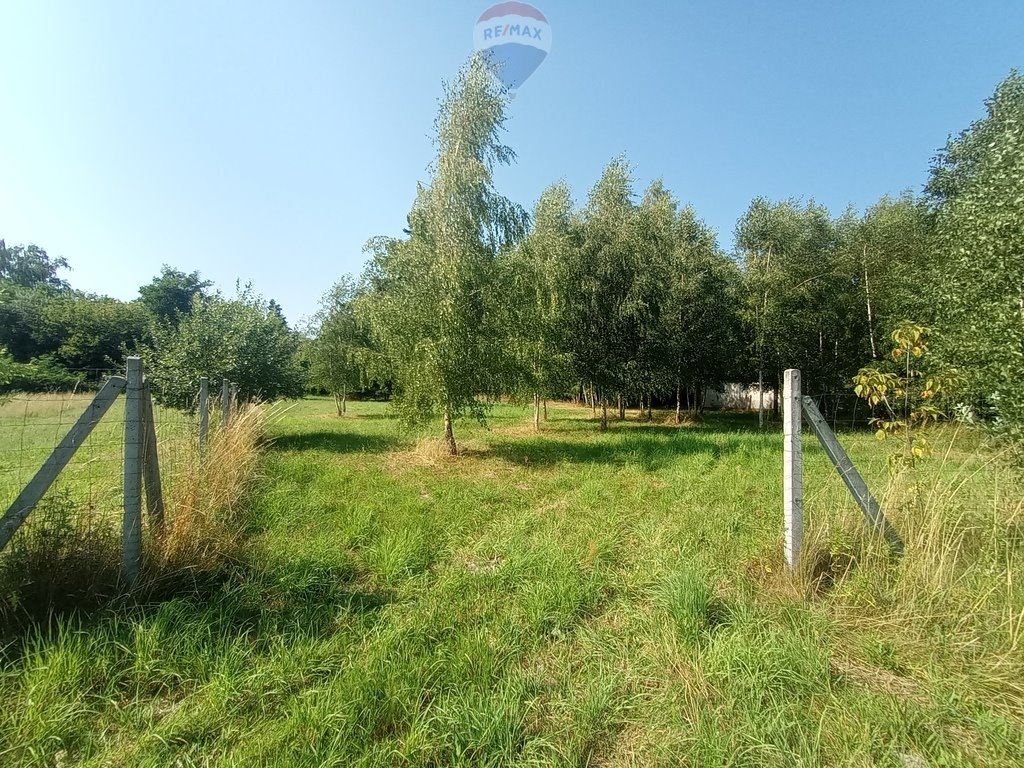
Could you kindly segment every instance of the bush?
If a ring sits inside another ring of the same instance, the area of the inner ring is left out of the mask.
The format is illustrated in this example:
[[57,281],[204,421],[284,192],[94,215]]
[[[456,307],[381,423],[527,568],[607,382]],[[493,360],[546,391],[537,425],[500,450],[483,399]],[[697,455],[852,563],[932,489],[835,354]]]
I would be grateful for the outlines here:
[[83,378],[70,372],[51,354],[44,354],[26,363],[10,362],[8,383],[0,387],[12,391],[39,392],[66,391],[74,389],[83,383]]
[[198,378],[208,376],[214,386],[224,378],[236,383],[241,400],[267,400],[299,397],[303,394],[305,376],[297,357],[299,341],[268,302],[245,289],[234,300],[217,296],[204,300],[196,299],[189,314],[181,317],[177,326],[166,324],[154,330],[154,344],[148,358],[154,362],[148,368],[156,399],[165,404],[181,408],[194,408]]

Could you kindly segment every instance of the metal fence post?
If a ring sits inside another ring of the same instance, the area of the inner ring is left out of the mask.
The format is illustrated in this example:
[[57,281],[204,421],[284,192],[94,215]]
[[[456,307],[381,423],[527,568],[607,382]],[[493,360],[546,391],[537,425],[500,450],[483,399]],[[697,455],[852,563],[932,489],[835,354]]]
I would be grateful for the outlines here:
[[124,441],[123,505],[124,511],[122,531],[122,573],[127,581],[131,582],[137,579],[141,557],[141,497],[143,430],[143,381],[142,362],[140,356],[127,357],[127,374]]
[[221,404],[221,422],[220,426],[222,429],[228,426],[230,418],[230,382],[225,377],[222,381]]
[[143,477],[145,489],[147,511],[150,523],[154,530],[161,529],[164,521],[164,505],[159,464],[158,447],[153,406],[149,382],[144,380],[142,403],[143,427]]
[[783,491],[784,511],[784,544],[786,561],[792,570],[798,566],[803,535],[803,490],[801,434],[802,420],[802,409],[800,371],[796,369],[787,369],[784,374],[783,397],[784,415],[783,419],[784,437],[783,455],[784,463]]
[[208,433],[209,417],[209,396],[208,377],[203,376],[199,380],[200,389],[199,394],[199,415],[198,438],[200,454],[205,453]]
[[862,477],[811,398],[806,396],[803,400],[803,407],[811,427],[817,436],[823,448],[856,502],[861,509],[869,525],[884,536],[894,552],[898,554],[903,552],[904,544],[898,533],[887,520],[878,502],[871,493]]

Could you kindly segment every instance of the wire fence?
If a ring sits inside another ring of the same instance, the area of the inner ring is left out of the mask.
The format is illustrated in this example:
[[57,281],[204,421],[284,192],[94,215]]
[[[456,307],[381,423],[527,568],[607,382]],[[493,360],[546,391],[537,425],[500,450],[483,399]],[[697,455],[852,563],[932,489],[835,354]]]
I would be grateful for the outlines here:
[[[75,542],[105,541],[115,549],[122,545],[127,551],[129,536],[141,537],[142,519],[131,525],[129,510],[133,492],[145,497],[152,517],[154,499],[174,496],[178,485],[195,481],[203,457],[200,442],[199,381],[186,409],[161,406],[164,394],[148,382],[134,396],[131,382],[119,381],[124,394],[113,393],[117,398],[74,449],[69,459],[0,552],[0,564],[31,549],[74,546]],[[51,457],[59,455],[77,421],[102,399],[97,393],[109,379],[110,371],[74,371],[82,385],[69,392],[16,393],[0,396],[0,514],[19,506],[16,502]],[[211,393],[208,405],[214,428],[221,412],[219,393]],[[132,418],[132,397],[141,398],[143,419]],[[158,472],[143,472],[147,459],[153,455]],[[142,454],[141,461],[130,461],[133,440]],[[147,417],[152,408],[152,436]],[[157,521],[148,518],[144,524],[151,526]],[[155,439],[155,452],[150,453],[150,444]],[[125,374],[117,372],[113,381]]]

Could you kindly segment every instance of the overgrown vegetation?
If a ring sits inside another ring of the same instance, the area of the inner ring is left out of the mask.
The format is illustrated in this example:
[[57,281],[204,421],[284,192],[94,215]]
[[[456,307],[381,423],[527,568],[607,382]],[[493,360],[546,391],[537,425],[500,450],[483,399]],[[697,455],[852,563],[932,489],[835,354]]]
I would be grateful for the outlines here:
[[[120,494],[122,421],[114,408],[99,424],[59,480],[0,555],[0,637],[10,640],[24,626],[46,626],[50,618],[87,612],[114,598],[133,600],[163,592],[175,593],[240,557],[252,491],[260,476],[261,445],[265,435],[265,415],[262,407],[247,407],[236,412],[228,429],[213,428],[205,455],[199,456],[193,422],[174,412],[158,409],[165,495],[165,525],[161,531],[147,526],[141,579],[129,587],[121,582]],[[18,452],[0,449],[0,497],[4,510],[21,489],[26,477],[24,470],[35,471],[52,448],[53,425],[62,421],[66,412],[74,420],[90,399],[82,395],[59,400],[24,395],[17,401],[0,406],[0,434],[17,434],[21,442]]]
[[899,483],[884,495],[890,468],[870,432],[842,433],[842,438],[908,544],[903,560],[892,560],[884,544],[867,535],[863,520],[822,453],[807,445],[807,573],[788,577],[780,551],[780,437],[756,430],[756,417],[709,413],[699,427],[676,427],[671,411],[655,411],[652,424],[631,418],[600,433],[588,409],[553,406],[544,431],[534,434],[528,408],[497,406],[486,429],[463,428],[460,459],[448,459],[442,440],[421,441],[384,418],[385,404],[353,402],[349,419],[337,419],[330,398],[300,402],[275,422],[263,489],[247,513],[252,541],[220,577],[151,604],[117,603],[83,622],[68,618],[32,631],[19,647],[8,649],[0,691],[8,704],[0,717],[0,755],[5,763],[124,764],[543,765],[1017,765],[1024,746],[1021,563],[1021,488],[975,433],[950,427],[933,435],[936,452],[918,461],[924,504],[903,506]]
[[[1018,765],[1024,752],[1024,597],[1020,591],[1024,487],[1005,447],[965,422],[994,425],[1019,444],[1024,420],[1024,258],[1020,238],[1024,209],[1024,80],[1014,72],[998,88],[986,115],[941,152],[923,198],[907,194],[837,218],[813,201],[755,199],[736,227],[736,252],[727,255],[695,213],[656,181],[638,199],[627,160],[612,160],[579,209],[564,183],[543,191],[532,220],[495,189],[492,170],[515,156],[502,142],[505,99],[475,58],[448,88],[436,125],[438,152],[430,183],[419,190],[404,236],[375,238],[365,275],[336,283],[304,338],[288,327],[279,306],[243,288],[234,299],[208,293],[202,277],[167,268],[132,303],[83,295],[58,276],[68,263],[34,246],[0,246],[0,388],[77,387],[82,369],[118,365],[130,350],[146,349],[163,403],[188,410],[198,375],[232,379],[244,398],[296,397],[306,385],[330,391],[344,414],[350,389],[372,381],[393,391],[400,415],[439,430],[443,440],[413,440],[373,404],[356,403],[354,418],[336,419],[322,399],[302,402],[280,421],[258,499],[248,496],[259,470],[260,410],[249,411],[172,487],[168,526],[147,548],[146,579],[126,596],[88,613],[76,612],[116,587],[117,536],[58,493],[2,562],[3,620],[31,619],[3,650],[0,758],[14,763],[169,764],[497,765],[501,764],[716,765]],[[711,414],[682,426],[682,408],[702,409],[704,389],[730,381],[775,383],[785,367],[802,369],[807,391],[830,399],[847,395],[852,376],[882,436],[902,436],[895,463],[862,431],[842,436],[907,546],[898,560],[868,532],[822,454],[807,456],[809,536],[798,574],[787,572],[779,549],[780,441],[738,414]],[[589,401],[591,412],[559,402],[543,431],[549,397]],[[532,428],[522,408],[498,404],[501,397],[533,398]],[[475,418],[456,443],[453,421],[464,414]],[[894,366],[883,363],[887,337],[895,342]]]

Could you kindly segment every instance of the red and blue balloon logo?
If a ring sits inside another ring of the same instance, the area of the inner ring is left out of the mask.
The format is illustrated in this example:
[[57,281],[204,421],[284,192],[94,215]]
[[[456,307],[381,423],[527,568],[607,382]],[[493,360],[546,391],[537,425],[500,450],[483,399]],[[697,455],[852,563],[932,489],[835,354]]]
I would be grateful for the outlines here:
[[533,6],[518,2],[504,2],[490,7],[479,18],[474,29],[474,48],[482,53],[492,72],[510,94],[514,96],[515,92],[538,67],[550,51],[551,39],[551,29],[546,17]]

